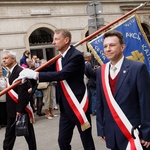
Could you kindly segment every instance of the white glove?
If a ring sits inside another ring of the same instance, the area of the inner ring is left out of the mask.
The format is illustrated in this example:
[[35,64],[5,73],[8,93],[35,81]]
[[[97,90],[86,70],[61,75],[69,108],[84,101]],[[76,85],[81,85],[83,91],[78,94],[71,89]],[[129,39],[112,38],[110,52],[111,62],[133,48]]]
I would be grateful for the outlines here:
[[37,78],[37,72],[36,72],[32,70],[27,68],[27,69],[22,70],[19,74],[19,77],[14,80],[13,83],[19,80],[22,80],[22,83],[26,82],[25,81],[25,79],[32,79],[36,80]]

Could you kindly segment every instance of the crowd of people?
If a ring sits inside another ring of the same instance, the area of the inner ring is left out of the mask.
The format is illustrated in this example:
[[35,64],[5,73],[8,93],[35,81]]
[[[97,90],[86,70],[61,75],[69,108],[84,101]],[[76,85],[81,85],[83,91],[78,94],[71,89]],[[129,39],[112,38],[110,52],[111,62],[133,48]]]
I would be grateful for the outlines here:
[[[25,113],[28,114],[29,128],[29,136],[25,137],[30,150],[36,150],[36,137],[34,133],[32,112],[30,115],[25,110],[30,101],[33,111],[39,116],[45,115],[46,119],[51,119],[56,116],[53,112],[56,104],[56,94],[59,105],[60,112],[59,127],[58,142],[60,150],[71,150],[71,142],[75,126],[77,127],[84,150],[95,150],[95,146],[92,134],[91,115],[96,115],[97,129],[97,135],[106,142],[106,147],[112,150],[124,150],[128,149],[143,150],[150,150],[150,102],[149,98],[150,80],[149,73],[145,64],[140,62],[129,60],[124,57],[123,52],[125,48],[125,43],[122,33],[115,30],[108,31],[104,35],[103,43],[104,47],[104,55],[108,58],[109,62],[101,66],[93,66],[91,63],[91,53],[82,53],[73,46],[71,44],[71,33],[65,29],[55,30],[52,44],[61,55],[59,59],[43,69],[39,73],[34,70],[47,61],[43,59],[39,60],[35,54],[30,59],[30,52],[25,50],[19,64],[17,64],[15,52],[6,51],[3,55],[3,65],[0,69],[0,90],[6,89],[6,83],[9,85],[21,79],[21,84],[5,94],[0,100],[4,104],[0,106],[7,110],[7,121],[0,115],[0,126],[5,125],[6,129],[5,138],[3,144],[3,150],[12,150],[16,139],[14,123],[17,117]],[[45,108],[43,113],[42,110],[43,104]],[[14,93],[17,95],[14,101]]]
[[[29,93],[31,93],[33,88],[34,90],[33,96],[31,101],[33,110],[37,112],[36,114],[39,116],[44,116],[44,114],[47,119],[52,119],[52,117],[58,116],[53,114],[53,109],[58,109],[58,104],[56,97],[56,90],[55,90],[57,82],[55,85],[55,86],[50,82],[46,83],[42,83],[43,84],[47,84],[47,87],[43,89],[42,88],[38,88],[38,84],[36,89],[33,87],[36,86],[36,83],[31,81],[31,87],[29,91]],[[30,59],[30,51],[26,50],[27,51],[24,51],[22,58],[20,60],[20,66],[22,66],[24,68],[29,68],[33,70],[37,69],[40,66],[46,62],[46,61],[47,60],[38,58],[34,53]],[[45,112],[42,112],[43,108],[44,105],[45,109]]]

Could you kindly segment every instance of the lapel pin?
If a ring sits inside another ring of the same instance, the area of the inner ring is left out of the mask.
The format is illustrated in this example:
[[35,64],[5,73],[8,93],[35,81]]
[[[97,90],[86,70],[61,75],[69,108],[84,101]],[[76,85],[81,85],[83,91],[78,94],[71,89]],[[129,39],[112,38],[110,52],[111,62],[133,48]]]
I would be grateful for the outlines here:
[[126,70],[124,70],[123,72],[125,75],[126,71]]

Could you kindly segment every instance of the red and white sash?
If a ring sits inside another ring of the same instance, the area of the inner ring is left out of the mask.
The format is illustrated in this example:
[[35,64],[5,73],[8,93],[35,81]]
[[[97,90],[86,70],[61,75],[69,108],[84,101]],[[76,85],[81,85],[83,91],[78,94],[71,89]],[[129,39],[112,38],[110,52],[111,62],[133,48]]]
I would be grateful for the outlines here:
[[131,123],[129,121],[117,103],[114,98],[111,91],[109,83],[109,63],[105,64],[104,64],[101,69],[102,69],[101,71],[102,81],[102,85],[106,99],[108,105],[112,115],[115,121],[122,132],[127,139],[128,140],[128,144],[126,148],[126,150],[143,150],[143,148],[142,148],[138,134],[139,134],[137,128],[134,132],[134,136],[135,134],[136,139],[133,138],[131,133],[132,127]]
[[[83,131],[90,127],[90,125],[85,114],[86,111],[88,107],[89,102],[88,99],[87,92],[87,88],[86,88],[84,96],[82,101],[80,104],[79,102],[75,96],[73,92],[66,81],[67,80],[64,80],[60,81],[61,86],[63,90],[65,96],[67,100],[67,101],[72,109],[74,113],[78,119],[81,125],[81,127],[82,131]],[[56,63],[56,67],[57,71],[58,71],[62,70],[61,58],[59,58]]]
[[[29,115],[31,124],[32,123],[36,120],[34,120],[34,115],[32,107],[31,107],[29,103],[25,108],[25,110]],[[12,89],[9,91],[8,92],[9,96],[13,99],[12,100],[16,102],[17,104],[18,102],[18,94]],[[9,87],[9,85],[10,87],[9,82],[7,78],[7,82],[6,86]]]

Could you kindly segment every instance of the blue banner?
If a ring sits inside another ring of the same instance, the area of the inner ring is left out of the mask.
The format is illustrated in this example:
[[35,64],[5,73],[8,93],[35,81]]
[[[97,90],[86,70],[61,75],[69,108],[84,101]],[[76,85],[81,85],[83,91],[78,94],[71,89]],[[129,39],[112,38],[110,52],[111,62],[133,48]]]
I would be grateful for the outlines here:
[[[124,56],[128,58],[128,59],[132,59],[132,60],[144,62],[147,66],[149,73],[150,71],[150,44],[141,25],[141,24],[137,15],[134,15],[132,16],[117,26],[111,29],[121,31],[124,36],[126,47],[124,51]],[[101,65],[106,63],[109,61],[105,56],[103,49],[103,34],[93,40],[88,43],[88,46],[91,51],[97,60]]]

